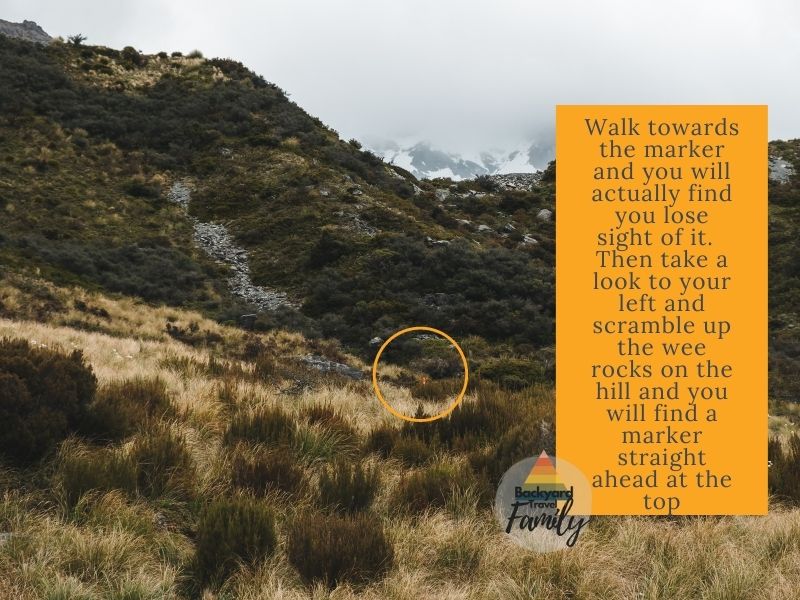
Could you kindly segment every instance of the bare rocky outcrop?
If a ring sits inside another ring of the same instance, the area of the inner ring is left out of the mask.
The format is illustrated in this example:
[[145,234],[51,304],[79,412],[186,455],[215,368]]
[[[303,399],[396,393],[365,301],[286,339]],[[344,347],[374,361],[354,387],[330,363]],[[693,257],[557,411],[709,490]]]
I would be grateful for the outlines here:
[[770,179],[779,183],[788,183],[794,174],[794,168],[792,164],[782,158],[775,156],[769,156],[769,177]]
[[50,36],[35,22],[26,20],[21,23],[10,22],[0,19],[0,34],[10,37],[41,44],[50,44],[54,39]]
[[490,176],[500,189],[505,190],[518,190],[531,191],[541,182],[542,172],[536,172],[534,173],[510,173]]
[[317,355],[307,355],[301,359],[306,365],[317,370],[325,373],[332,372],[338,373],[351,379],[359,380],[364,378],[364,374],[360,369],[344,364],[332,361]]
[[195,244],[207,254],[218,262],[229,267],[230,271],[228,282],[232,293],[263,311],[274,310],[282,306],[291,306],[292,304],[284,293],[255,285],[251,280],[249,263],[246,251],[237,245],[223,224],[203,222],[189,215],[188,211],[191,194],[187,185],[182,182],[175,182],[167,195],[170,201],[182,207],[193,224]]
[[[354,232],[371,237],[373,237],[381,231],[365,222],[359,213],[350,211],[341,210],[335,212],[334,215],[343,221],[343,227]],[[357,210],[363,209],[363,205],[359,204],[354,207]]]

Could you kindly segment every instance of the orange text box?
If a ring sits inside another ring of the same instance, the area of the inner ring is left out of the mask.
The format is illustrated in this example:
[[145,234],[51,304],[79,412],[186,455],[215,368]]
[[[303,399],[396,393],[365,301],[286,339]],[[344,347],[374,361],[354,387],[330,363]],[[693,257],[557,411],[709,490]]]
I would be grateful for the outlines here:
[[557,106],[557,454],[580,468],[591,482],[594,514],[764,514],[767,509],[767,114],[766,106]]

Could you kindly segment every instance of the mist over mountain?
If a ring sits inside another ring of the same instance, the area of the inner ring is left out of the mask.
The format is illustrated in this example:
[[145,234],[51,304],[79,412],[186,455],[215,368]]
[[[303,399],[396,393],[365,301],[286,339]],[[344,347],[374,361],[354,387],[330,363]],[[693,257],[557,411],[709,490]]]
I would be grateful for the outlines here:
[[402,142],[383,140],[367,140],[366,146],[389,163],[407,170],[420,179],[449,178],[455,180],[471,179],[483,175],[495,175],[515,173],[532,173],[544,170],[549,162],[554,159],[554,150],[552,142],[544,143],[525,141],[510,149],[500,149],[496,148],[473,152],[455,152],[443,149],[428,141]]

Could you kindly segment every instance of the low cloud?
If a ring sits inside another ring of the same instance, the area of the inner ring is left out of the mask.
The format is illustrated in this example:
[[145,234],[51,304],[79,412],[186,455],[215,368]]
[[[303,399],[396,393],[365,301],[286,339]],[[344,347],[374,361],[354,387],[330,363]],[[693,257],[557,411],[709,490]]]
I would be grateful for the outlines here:
[[551,138],[555,103],[753,103],[770,105],[770,135],[774,138],[800,137],[800,87],[794,71],[800,62],[800,6],[792,0],[726,0],[651,2],[636,0],[565,0],[547,3],[518,0],[335,0],[230,0],[215,3],[207,0],[59,1],[6,0],[0,19],[34,19],[52,35],[86,34],[90,42],[116,46],[133,45],[146,51],[200,49],[206,54],[236,58],[288,91],[296,102],[349,138],[427,139],[440,146],[462,152],[508,146],[528,138]]

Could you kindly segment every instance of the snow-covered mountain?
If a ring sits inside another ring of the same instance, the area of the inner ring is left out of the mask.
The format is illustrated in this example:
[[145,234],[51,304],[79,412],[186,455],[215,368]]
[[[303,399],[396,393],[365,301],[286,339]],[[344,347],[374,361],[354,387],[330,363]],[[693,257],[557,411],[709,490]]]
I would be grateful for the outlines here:
[[494,150],[468,154],[462,154],[450,152],[436,148],[428,142],[419,142],[403,145],[394,142],[370,143],[370,149],[385,160],[409,171],[419,178],[428,178],[446,177],[456,180],[473,178],[477,176],[514,173],[533,173],[544,169],[553,156],[552,146],[543,147],[535,143],[526,142],[511,150]]

